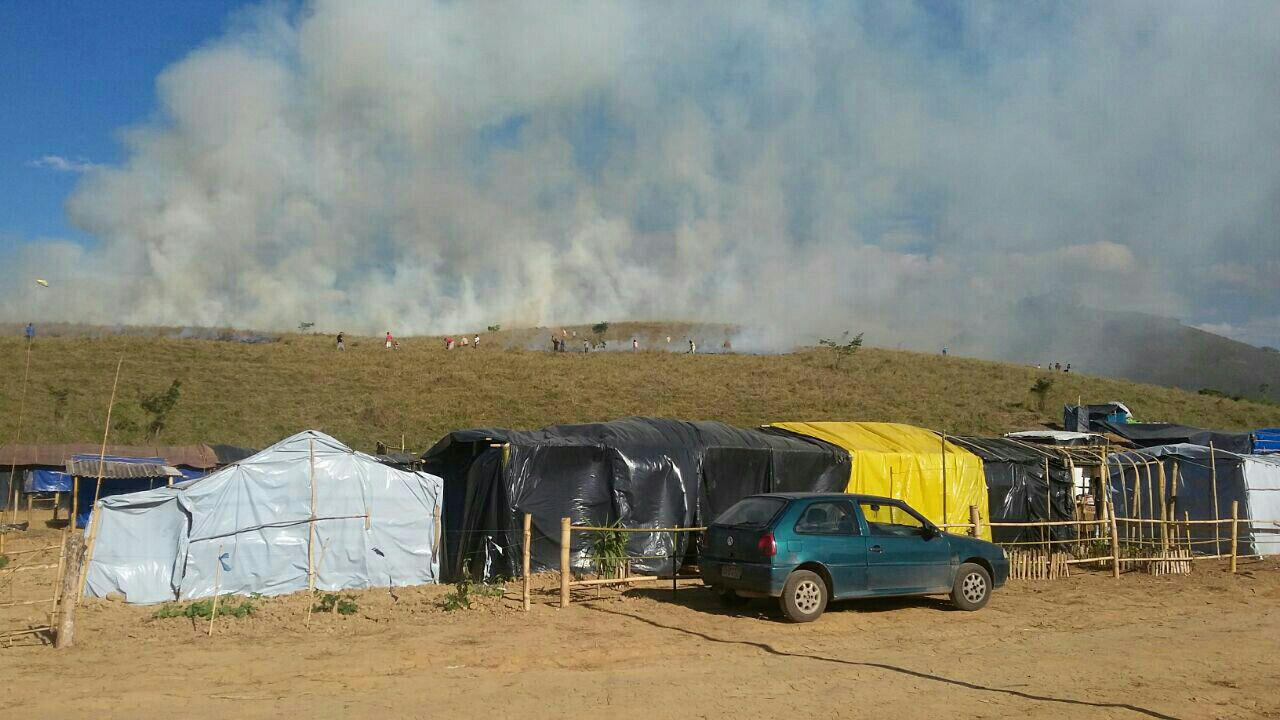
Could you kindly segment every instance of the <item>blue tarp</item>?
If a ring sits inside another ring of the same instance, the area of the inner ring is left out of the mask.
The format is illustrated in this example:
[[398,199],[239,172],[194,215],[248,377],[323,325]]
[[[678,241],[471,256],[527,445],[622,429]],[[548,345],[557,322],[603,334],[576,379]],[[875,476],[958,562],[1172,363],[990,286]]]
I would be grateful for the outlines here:
[[1265,428],[1254,431],[1254,453],[1258,454],[1275,453],[1280,453],[1280,428]]
[[[170,478],[164,476],[141,478],[120,478],[104,479],[99,492],[96,478],[82,477],[76,508],[76,522],[78,527],[88,527],[96,493],[99,499],[106,497],[131,493],[167,486]],[[107,455],[105,461],[116,463],[165,465],[164,457],[124,457]],[[101,456],[95,454],[77,454],[72,456],[72,461],[97,462]]]
[[72,477],[64,472],[52,469],[43,468],[26,470],[23,489],[24,493],[47,492],[71,492],[73,485]]

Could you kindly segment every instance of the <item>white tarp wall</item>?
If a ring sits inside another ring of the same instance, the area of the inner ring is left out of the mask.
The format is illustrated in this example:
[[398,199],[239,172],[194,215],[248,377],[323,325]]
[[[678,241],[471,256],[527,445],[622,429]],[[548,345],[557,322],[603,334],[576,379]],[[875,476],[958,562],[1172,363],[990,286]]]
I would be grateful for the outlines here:
[[1258,518],[1252,524],[1255,552],[1261,555],[1280,555],[1280,457],[1249,455],[1243,457],[1249,518]]
[[438,579],[437,552],[443,480],[433,475],[403,471],[384,465],[319,432],[306,430],[242,461],[202,478],[167,488],[101,499],[86,533],[97,534],[87,577],[86,595],[102,597],[113,591],[123,593],[129,603],[147,603],[194,599],[229,593],[283,594],[308,588],[308,567],[314,567],[317,589],[330,590],[430,583]]

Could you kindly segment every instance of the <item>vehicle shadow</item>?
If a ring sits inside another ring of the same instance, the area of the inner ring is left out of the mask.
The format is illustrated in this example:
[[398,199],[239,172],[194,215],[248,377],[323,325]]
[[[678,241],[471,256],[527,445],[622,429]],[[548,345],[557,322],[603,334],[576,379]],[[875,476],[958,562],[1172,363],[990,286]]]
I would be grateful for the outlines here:
[[[715,591],[706,586],[681,586],[674,594],[670,588],[649,587],[627,589],[626,595],[632,597],[644,597],[663,602],[674,603],[697,611],[720,615],[767,615],[780,621],[784,620],[776,599],[772,598],[751,599],[738,607],[724,607]],[[938,596],[869,598],[833,601],[827,606],[826,613],[854,612],[859,613],[871,613],[892,612],[914,607],[946,612],[959,611],[944,597]]]
[[[1147,708],[1127,703],[1081,700],[984,685],[886,663],[858,661],[816,654],[783,651],[766,642],[723,638],[699,631],[668,624],[636,614],[588,602],[579,603],[589,610],[631,619],[658,628],[686,634],[713,643],[752,647],[774,656],[800,658],[838,665],[878,669],[920,679],[928,680],[970,690],[1000,694],[1035,701],[1104,709],[1126,710],[1160,720],[1180,720],[1176,717]],[[717,614],[732,614],[730,610],[721,609]],[[678,602],[678,604],[694,607],[692,603]],[[645,590],[643,594],[650,594],[655,590]],[[717,599],[713,595],[710,602],[717,603]],[[711,595],[708,591],[697,594]],[[669,589],[666,600],[670,600]],[[689,591],[686,595],[696,594]]]

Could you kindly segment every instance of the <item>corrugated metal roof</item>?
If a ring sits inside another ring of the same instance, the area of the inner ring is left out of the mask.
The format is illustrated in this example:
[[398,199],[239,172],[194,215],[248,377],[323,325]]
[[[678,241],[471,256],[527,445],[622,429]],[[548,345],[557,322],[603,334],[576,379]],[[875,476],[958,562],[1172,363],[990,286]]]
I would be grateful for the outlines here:
[[114,458],[100,461],[99,457],[76,456],[66,462],[66,473],[73,476],[88,477],[101,477],[105,479],[151,478],[158,477],[182,477],[181,473],[174,467],[160,463],[150,462],[139,462],[135,459]]
[[[0,448],[0,466],[29,466],[62,467],[73,456],[79,454],[90,454],[96,457],[101,450],[101,445],[90,443],[71,443],[67,444],[36,444],[6,445]],[[209,469],[219,466],[218,458],[213,449],[205,444],[181,446],[138,446],[108,445],[106,451],[107,455],[121,457],[159,457],[165,465],[188,467],[196,469]]]

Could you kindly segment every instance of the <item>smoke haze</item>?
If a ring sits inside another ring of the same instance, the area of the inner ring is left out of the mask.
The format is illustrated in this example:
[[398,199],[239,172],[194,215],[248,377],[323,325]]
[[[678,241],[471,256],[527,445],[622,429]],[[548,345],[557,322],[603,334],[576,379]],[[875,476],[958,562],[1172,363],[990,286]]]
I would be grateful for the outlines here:
[[78,322],[290,328],[307,319],[322,329],[408,334],[481,327],[665,318],[767,327],[778,340],[862,329],[873,344],[933,349],[1025,299],[1043,296],[1176,317],[1255,343],[1276,344],[1280,329],[1280,2],[969,3],[943,11],[906,3],[480,3],[319,0],[300,9],[269,5],[236,16],[224,36],[167,69],[157,80],[160,102],[153,122],[123,132],[129,159],[119,167],[87,167],[66,209],[95,245],[41,239],[21,245],[0,285],[6,320],[33,313],[31,277],[49,278],[38,317]]

